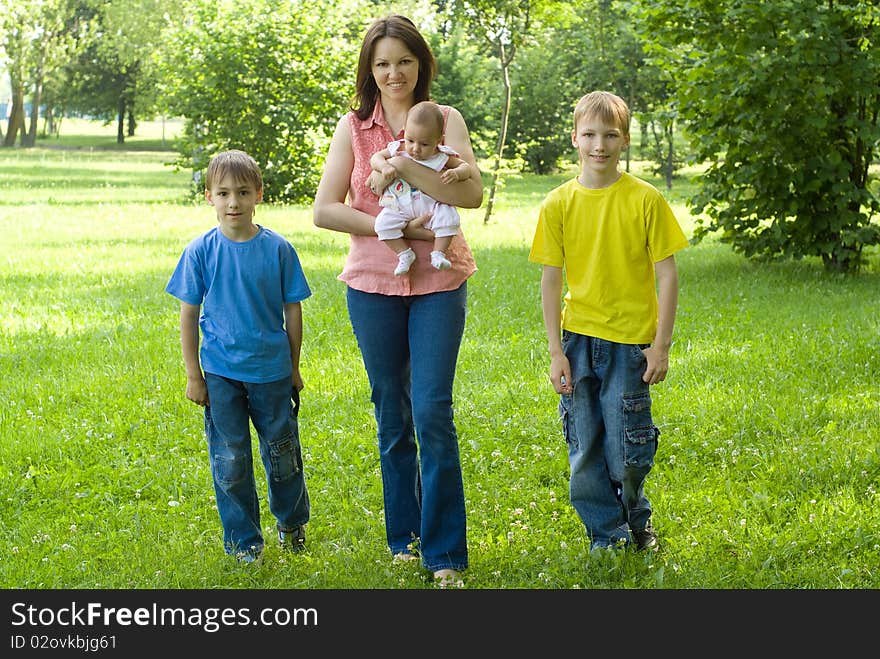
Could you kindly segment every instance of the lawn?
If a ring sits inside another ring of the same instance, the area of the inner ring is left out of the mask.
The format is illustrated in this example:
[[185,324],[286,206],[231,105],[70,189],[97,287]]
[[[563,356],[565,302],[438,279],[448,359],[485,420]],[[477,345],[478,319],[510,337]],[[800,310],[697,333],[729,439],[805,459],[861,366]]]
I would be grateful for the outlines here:
[[[300,426],[312,510],[307,554],[284,556],[270,543],[260,563],[244,568],[223,555],[199,408],[185,400],[175,301],[162,291],[185,242],[216,224],[212,209],[188,198],[189,174],[172,170],[155,123],[149,137],[120,149],[101,133],[42,140],[38,149],[0,149],[0,438],[0,525],[0,586],[7,588],[214,589],[421,589],[431,587],[429,574],[413,565],[393,565],[385,547],[380,474],[367,381],[346,314],[343,285],[336,278],[345,258],[348,237],[314,228],[308,206],[258,207],[257,221],[286,235],[297,248],[314,295],[304,303],[303,398]],[[551,386],[539,298],[540,268],[526,261],[538,205],[545,192],[571,174],[552,177],[506,174],[490,224],[483,224],[483,210],[464,211],[463,226],[480,268],[469,284],[469,313],[456,384],[455,410],[464,470],[470,552],[469,589],[877,589],[880,557],[880,258],[875,251],[861,275],[826,275],[818,261],[752,263],[710,239],[679,254],[680,300],[669,378],[652,390],[661,446],[647,487],[663,549],[653,556],[627,552],[590,556],[584,530],[568,501],[568,465]],[[694,224],[683,201],[693,185],[691,170],[668,195],[689,234]],[[269,534],[273,523],[264,498],[263,522]]]

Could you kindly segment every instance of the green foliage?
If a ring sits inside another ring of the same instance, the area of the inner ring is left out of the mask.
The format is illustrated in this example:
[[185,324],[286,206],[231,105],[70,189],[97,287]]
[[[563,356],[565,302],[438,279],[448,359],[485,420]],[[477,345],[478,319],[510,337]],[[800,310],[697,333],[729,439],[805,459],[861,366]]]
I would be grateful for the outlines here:
[[[527,171],[539,174],[547,174],[556,170],[562,156],[573,151],[570,135],[572,110],[575,102],[584,92],[575,87],[575,79],[563,71],[567,65],[574,65],[576,58],[572,52],[558,49],[559,30],[549,30],[545,32],[550,38],[547,43],[523,50],[518,60],[514,65],[510,132],[511,152],[522,160]],[[548,56],[550,47],[558,52],[553,58]],[[550,46],[555,41],[556,45]]]
[[693,198],[695,212],[708,214],[694,235],[698,240],[715,231],[738,252],[756,257],[789,257],[820,256],[829,270],[853,272],[861,268],[864,248],[880,243],[880,198],[871,192],[869,170],[880,144],[880,9],[876,2],[757,2],[704,0],[686,3],[643,3],[644,31],[670,63],[683,72],[678,89],[678,108],[692,137],[698,160],[712,162],[703,179],[702,191]]
[[447,36],[435,31],[426,35],[434,53],[438,70],[432,89],[432,97],[438,102],[453,106],[461,112],[467,124],[475,152],[480,157],[491,153],[497,140],[501,85],[498,79],[498,65],[486,56],[483,49],[467,35],[463,27],[457,26]]
[[352,47],[360,38],[364,25],[357,3],[316,4],[303,0],[274,4],[258,0],[218,3],[211,0],[196,0],[186,21],[166,28],[164,46],[156,56],[164,79],[163,91],[171,114],[187,118],[178,165],[199,173],[216,151],[237,147],[250,153],[262,166],[268,200],[301,202],[313,198],[320,175],[320,169],[337,119],[346,111],[353,90],[357,49]]

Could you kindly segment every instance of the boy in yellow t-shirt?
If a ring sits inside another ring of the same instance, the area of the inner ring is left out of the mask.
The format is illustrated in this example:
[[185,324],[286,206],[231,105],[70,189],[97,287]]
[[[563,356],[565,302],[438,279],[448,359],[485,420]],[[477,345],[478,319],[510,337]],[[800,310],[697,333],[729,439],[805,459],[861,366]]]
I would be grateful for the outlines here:
[[[657,550],[659,546],[651,521],[652,510],[643,488],[653,464],[660,430],[652,423],[650,387],[666,378],[678,295],[678,277],[674,254],[689,244],[669,205],[655,187],[619,169],[619,155],[629,144],[630,111],[623,99],[609,92],[595,91],[582,97],[575,106],[572,143],[579,153],[580,175],[549,192],[542,204],[529,260],[544,266],[541,283],[542,307],[550,354],[550,381],[560,397],[559,411],[569,452],[571,502],[589,534],[592,549],[633,544],[640,550]],[[562,305],[563,276],[568,289]]]

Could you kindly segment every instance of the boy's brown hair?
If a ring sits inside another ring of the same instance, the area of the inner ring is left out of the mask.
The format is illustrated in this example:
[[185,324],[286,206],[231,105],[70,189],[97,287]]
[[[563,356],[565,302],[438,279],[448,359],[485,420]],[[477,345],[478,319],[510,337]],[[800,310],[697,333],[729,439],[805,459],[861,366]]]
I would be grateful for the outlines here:
[[593,91],[581,97],[575,107],[573,117],[573,130],[577,131],[578,122],[585,118],[597,117],[606,124],[613,125],[620,130],[623,137],[628,139],[630,134],[630,124],[631,114],[628,106],[624,100],[611,92],[603,91]]
[[252,184],[258,192],[263,190],[263,182],[260,167],[253,157],[240,150],[233,149],[218,153],[211,160],[207,169],[205,184],[207,192],[211,190],[214,182],[222,180],[225,176],[229,175],[237,182]]

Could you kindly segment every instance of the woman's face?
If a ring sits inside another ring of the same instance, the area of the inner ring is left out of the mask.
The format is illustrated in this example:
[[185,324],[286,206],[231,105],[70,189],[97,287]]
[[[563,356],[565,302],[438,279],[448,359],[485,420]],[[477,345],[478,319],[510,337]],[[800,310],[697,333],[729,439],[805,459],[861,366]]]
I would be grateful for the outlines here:
[[384,37],[376,41],[374,46],[371,67],[371,71],[382,96],[394,99],[401,99],[412,98],[418,80],[419,70],[419,61],[402,40],[391,37]]

